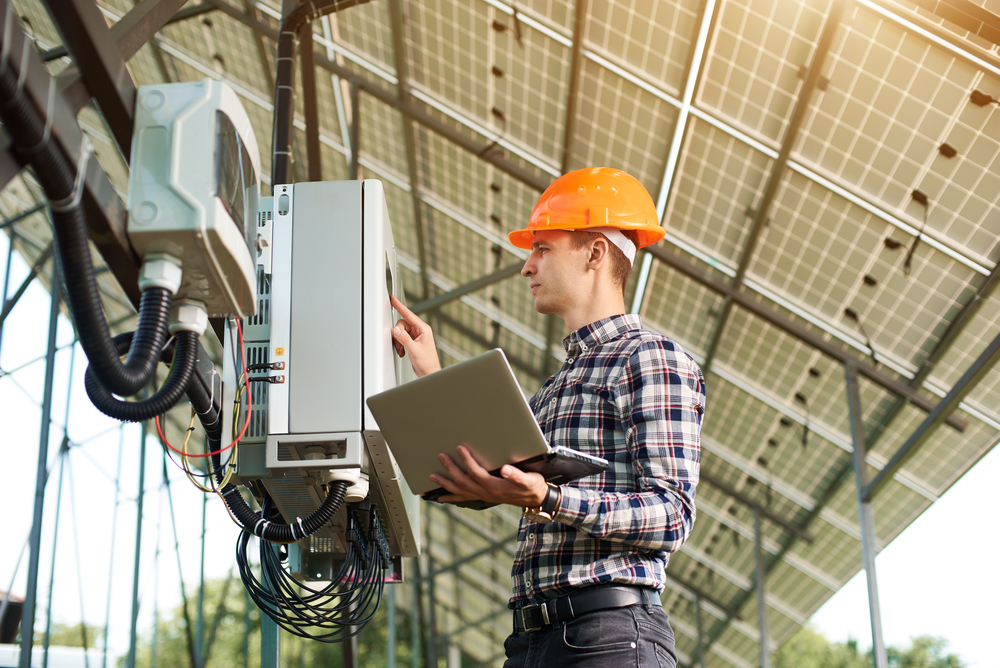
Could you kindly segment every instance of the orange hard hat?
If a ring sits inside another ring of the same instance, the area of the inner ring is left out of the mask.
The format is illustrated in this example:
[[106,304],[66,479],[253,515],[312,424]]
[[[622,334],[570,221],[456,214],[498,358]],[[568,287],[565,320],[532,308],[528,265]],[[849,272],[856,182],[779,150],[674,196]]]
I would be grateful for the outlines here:
[[655,206],[648,192],[636,178],[618,169],[602,167],[576,170],[559,177],[544,191],[533,210],[526,228],[508,233],[508,238],[515,247],[531,249],[533,233],[543,230],[572,230],[607,227],[636,232],[639,249],[652,244],[663,238],[665,231],[660,225]]

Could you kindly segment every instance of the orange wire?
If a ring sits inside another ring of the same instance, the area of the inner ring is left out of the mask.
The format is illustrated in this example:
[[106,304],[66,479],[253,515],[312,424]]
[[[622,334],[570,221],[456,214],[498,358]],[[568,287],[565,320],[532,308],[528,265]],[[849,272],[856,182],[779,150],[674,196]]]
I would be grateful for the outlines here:
[[158,433],[162,441],[167,447],[183,457],[202,458],[213,456],[221,453],[237,445],[246,433],[249,424],[252,407],[252,393],[250,388],[249,379],[247,368],[242,326],[241,320],[236,319],[239,336],[240,347],[244,370],[244,374],[247,378],[246,386],[247,398],[247,408],[246,417],[243,428],[235,440],[229,445],[218,450],[202,454],[185,453],[174,446],[168,441],[161,427],[160,416],[154,417],[154,422]]

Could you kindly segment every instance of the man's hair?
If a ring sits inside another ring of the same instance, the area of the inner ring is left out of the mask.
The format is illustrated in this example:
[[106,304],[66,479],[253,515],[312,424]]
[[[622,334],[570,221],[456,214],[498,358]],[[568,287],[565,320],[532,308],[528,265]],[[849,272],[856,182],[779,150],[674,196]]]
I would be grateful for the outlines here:
[[[620,285],[623,295],[632,270],[632,264],[619,248],[608,240],[610,263],[610,276],[613,281]],[[599,232],[591,232],[584,230],[577,230],[572,233],[573,244],[576,249],[582,248],[591,241],[598,238],[607,238]],[[638,248],[638,236],[633,230],[621,230],[624,235]]]

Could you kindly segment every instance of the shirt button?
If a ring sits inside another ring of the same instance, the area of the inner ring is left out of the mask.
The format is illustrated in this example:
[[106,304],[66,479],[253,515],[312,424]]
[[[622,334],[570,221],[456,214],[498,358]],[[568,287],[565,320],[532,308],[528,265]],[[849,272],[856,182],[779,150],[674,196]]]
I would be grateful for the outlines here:
[[551,404],[554,405],[556,404],[557,400],[556,396],[555,398],[554,396],[550,401]]
[[581,349],[585,351],[588,350],[588,346],[585,344],[581,344]]
[[528,538],[530,540],[534,540],[535,534],[533,533],[529,533]]

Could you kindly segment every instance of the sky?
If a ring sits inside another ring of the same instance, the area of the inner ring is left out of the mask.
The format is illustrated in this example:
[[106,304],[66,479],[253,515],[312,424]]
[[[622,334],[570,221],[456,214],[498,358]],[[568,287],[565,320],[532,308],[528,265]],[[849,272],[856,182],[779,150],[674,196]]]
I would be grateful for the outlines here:
[[[46,493],[37,629],[43,628],[52,571],[52,545],[59,476],[58,450],[68,418],[71,447],[63,479],[62,513],[57,538],[51,617],[57,623],[76,624],[83,617],[90,624],[103,625],[109,609],[111,653],[127,652],[136,532],[136,499],[139,487],[140,429],[137,425],[122,426],[94,410],[81,386],[86,359],[72,348],[72,330],[67,320],[60,318],[57,359],[49,452],[52,479]],[[951,650],[972,668],[1000,667],[991,638],[1000,621],[997,603],[1000,599],[1000,526],[993,501],[1000,472],[1000,448],[992,450],[875,559],[886,644],[908,646],[911,637],[924,634],[945,637]],[[0,507],[4,508],[4,538],[0,545],[0,590],[7,590],[30,528],[37,465],[49,294],[34,282],[4,324],[0,349],[0,368],[12,373],[0,378],[0,439],[5,464],[0,471]],[[163,472],[162,449],[154,433],[147,441],[139,587],[139,631],[151,629],[153,609],[168,610],[180,604],[178,564],[189,586],[200,578],[203,508],[206,540],[204,567],[206,579],[224,577],[235,564],[234,551],[238,531],[216,497],[202,505],[204,495],[189,484],[179,470],[168,464],[179,548],[176,552]],[[855,639],[866,648],[871,639],[864,572],[860,572],[813,616],[812,623],[832,641]],[[15,253],[10,283],[17,287],[29,270]],[[24,556],[11,591],[24,595],[28,559]],[[0,271],[7,255],[7,236],[0,234]],[[120,465],[121,487],[116,505],[115,483]]]

